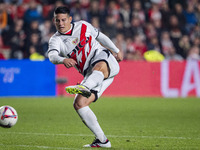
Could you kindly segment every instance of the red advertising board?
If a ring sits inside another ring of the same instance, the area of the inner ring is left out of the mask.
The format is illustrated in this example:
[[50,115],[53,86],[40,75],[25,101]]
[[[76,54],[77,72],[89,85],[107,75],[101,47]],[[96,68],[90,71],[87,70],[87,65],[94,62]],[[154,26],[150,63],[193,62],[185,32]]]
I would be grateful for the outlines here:
[[[181,62],[177,61],[164,61],[160,63],[158,62],[153,63],[142,61],[124,61],[120,63],[120,72],[115,78],[113,82],[109,88],[104,92],[103,96],[131,96],[146,97],[150,96],[161,97],[182,97],[193,96],[200,97],[200,63],[197,61],[185,61]],[[62,95],[62,94],[66,95],[64,90],[65,86],[77,84],[77,82],[81,82],[83,78],[74,68],[68,69],[62,65],[58,65],[56,69],[57,74],[56,77],[59,78],[65,78],[69,81],[65,84],[61,84],[57,85],[57,95]]]

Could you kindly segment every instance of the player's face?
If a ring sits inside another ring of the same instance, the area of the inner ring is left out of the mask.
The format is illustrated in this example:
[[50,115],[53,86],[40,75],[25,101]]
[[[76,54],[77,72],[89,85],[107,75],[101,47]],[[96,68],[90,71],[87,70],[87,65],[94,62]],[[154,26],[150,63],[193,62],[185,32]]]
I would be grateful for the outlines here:
[[68,31],[71,27],[71,25],[72,17],[67,14],[55,14],[54,17],[54,23],[56,27],[56,28],[59,32],[64,33]]

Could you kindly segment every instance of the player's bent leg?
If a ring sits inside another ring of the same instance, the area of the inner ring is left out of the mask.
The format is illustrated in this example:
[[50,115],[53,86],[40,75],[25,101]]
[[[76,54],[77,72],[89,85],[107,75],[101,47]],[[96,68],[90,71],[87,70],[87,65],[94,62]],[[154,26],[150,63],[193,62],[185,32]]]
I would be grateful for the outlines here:
[[107,64],[103,61],[99,61],[101,62],[96,63],[93,68],[91,74],[88,75],[90,76],[87,76],[85,80],[81,83],[83,85],[89,89],[91,90],[92,89],[99,86],[100,85],[101,85],[104,80],[104,79],[108,78],[109,74],[110,74],[109,72],[109,68]]
[[107,78],[109,74],[109,69],[107,65],[104,61],[101,61],[97,63],[94,67],[92,73],[86,78],[88,79],[84,81],[81,85],[67,86],[65,89],[67,93],[72,94],[80,94],[85,97],[88,98],[89,98],[91,94],[90,90],[95,87],[101,84],[105,78]]
[[99,85],[101,85],[104,80],[104,79],[108,78],[110,73],[110,69],[106,62],[104,61],[100,61],[94,65],[92,73],[88,76],[87,76],[86,80],[83,81],[81,85],[67,86],[65,89],[67,93],[72,94],[80,94],[87,98],[89,98],[91,94],[91,92],[90,90],[98,86]]

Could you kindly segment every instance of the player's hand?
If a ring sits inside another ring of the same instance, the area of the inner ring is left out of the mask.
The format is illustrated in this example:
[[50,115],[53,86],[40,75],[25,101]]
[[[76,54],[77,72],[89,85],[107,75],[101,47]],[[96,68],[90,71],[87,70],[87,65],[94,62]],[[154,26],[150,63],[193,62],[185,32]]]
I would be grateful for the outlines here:
[[68,68],[74,67],[77,63],[74,59],[69,58],[65,58],[67,59],[64,59],[63,64]]
[[117,61],[119,62],[123,60],[123,54],[120,50],[118,53],[114,55]]

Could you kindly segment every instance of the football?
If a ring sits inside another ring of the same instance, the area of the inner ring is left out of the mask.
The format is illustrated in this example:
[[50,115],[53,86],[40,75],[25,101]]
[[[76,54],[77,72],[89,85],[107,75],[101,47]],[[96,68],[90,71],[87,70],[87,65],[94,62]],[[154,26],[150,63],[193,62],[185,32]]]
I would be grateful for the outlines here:
[[3,106],[1,107],[0,108],[0,126],[2,127],[9,128],[13,126],[17,123],[18,117],[16,110],[12,107],[10,106]]

